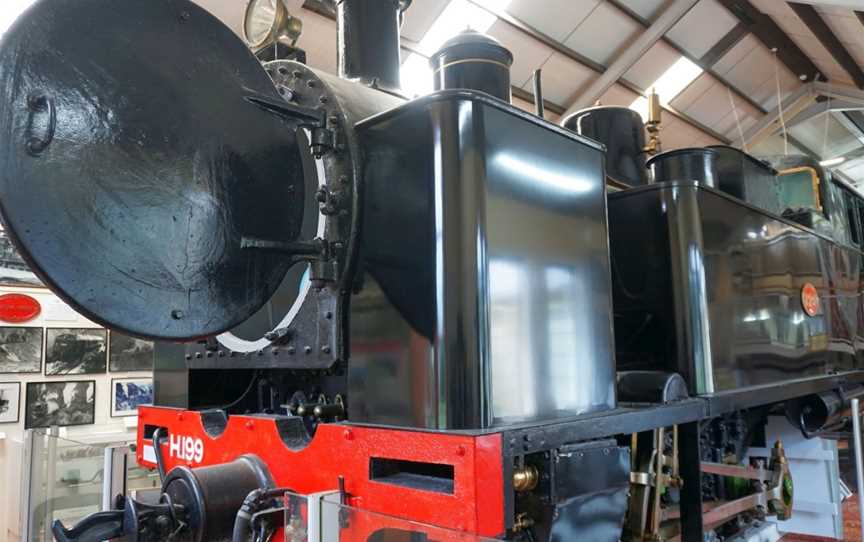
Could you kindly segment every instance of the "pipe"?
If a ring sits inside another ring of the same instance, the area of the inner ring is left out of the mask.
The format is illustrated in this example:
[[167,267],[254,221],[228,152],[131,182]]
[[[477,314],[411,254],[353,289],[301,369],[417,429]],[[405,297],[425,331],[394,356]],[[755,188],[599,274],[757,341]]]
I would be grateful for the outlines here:
[[337,52],[338,73],[340,77],[351,80],[358,80],[363,83],[389,90],[400,89],[400,30],[401,12],[411,3],[398,0],[337,0]]
[[236,515],[232,533],[232,542],[248,542],[251,540],[264,540],[264,538],[254,536],[252,521],[256,512],[264,508],[272,505],[272,500],[295,491],[289,488],[259,488],[248,493]]
[[533,78],[533,86],[535,102],[535,111],[537,116],[541,118],[545,118],[544,103],[542,88],[542,82],[541,78],[542,72],[539,68],[534,71]]
[[157,427],[152,434],[152,440],[158,473],[159,474],[160,482],[165,482],[166,474],[162,452],[161,444],[168,436],[167,430],[162,427]]
[[838,437],[849,438],[843,435],[842,430],[848,426],[849,418],[850,400],[864,395],[864,387],[857,385],[856,386],[832,390],[788,401],[785,405],[785,410],[787,418],[792,424],[798,426],[807,439],[817,437],[833,439]]

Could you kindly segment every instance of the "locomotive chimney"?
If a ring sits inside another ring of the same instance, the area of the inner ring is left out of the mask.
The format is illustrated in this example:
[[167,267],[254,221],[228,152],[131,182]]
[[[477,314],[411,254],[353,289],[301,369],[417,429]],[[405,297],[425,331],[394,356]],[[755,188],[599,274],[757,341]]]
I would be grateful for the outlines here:
[[337,0],[338,48],[338,72],[340,77],[375,85],[387,89],[400,89],[400,36],[401,14],[410,5],[410,0]]

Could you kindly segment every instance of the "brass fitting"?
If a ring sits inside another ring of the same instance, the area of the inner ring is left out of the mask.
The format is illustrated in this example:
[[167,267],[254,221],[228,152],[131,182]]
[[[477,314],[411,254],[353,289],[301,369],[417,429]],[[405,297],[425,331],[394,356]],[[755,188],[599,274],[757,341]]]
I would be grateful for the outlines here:
[[662,151],[662,146],[659,135],[660,131],[660,127],[662,120],[662,107],[659,95],[652,89],[650,93],[647,97],[648,103],[648,118],[646,122],[646,129],[649,135],[649,140],[644,149],[645,152],[652,155]]
[[539,480],[539,473],[536,467],[529,465],[524,465],[515,469],[513,475],[513,487],[516,492],[524,492],[533,490],[537,487]]
[[775,514],[780,521],[791,519],[794,499],[794,487],[788,463],[782,441],[777,440],[772,451],[771,462],[771,469],[774,474],[772,482],[777,486],[768,502],[768,507],[771,512]]

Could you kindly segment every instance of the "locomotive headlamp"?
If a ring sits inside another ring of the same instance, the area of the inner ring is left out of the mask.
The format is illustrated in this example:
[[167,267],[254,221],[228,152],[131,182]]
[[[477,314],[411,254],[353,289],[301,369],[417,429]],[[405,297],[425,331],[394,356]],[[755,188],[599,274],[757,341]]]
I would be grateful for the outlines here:
[[257,51],[286,38],[294,45],[302,32],[302,22],[290,14],[283,0],[250,0],[247,6],[243,26],[245,39],[252,50]]

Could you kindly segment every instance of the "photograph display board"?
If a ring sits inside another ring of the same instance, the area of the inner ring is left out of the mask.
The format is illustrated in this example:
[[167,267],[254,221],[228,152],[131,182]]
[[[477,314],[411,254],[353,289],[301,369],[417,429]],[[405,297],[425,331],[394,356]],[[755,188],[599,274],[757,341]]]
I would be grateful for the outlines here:
[[43,335],[43,327],[17,327],[7,326],[0,328],[0,373],[41,373],[42,367]]
[[112,417],[131,416],[137,414],[137,408],[142,405],[149,405],[153,403],[153,383],[152,379],[113,379],[111,388],[112,390],[112,409],[111,413]]
[[0,424],[5,423],[15,423],[19,421],[21,385],[17,382],[0,382]]
[[95,381],[46,382],[27,383],[25,406],[25,429],[55,426],[68,426],[93,424],[95,420]]
[[103,329],[48,328],[46,334],[46,345],[45,374],[50,376],[57,375],[72,375],[105,373],[107,362],[107,332]]

